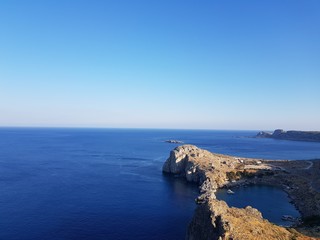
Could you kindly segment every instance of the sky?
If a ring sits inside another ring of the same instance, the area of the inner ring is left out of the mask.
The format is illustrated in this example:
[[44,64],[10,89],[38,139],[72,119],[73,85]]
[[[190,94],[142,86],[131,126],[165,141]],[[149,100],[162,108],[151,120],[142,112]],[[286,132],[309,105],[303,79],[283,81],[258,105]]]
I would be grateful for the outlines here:
[[0,126],[63,127],[157,128],[208,129],[272,130],[277,128],[303,130],[320,130],[320,1],[316,0],[242,0],[199,1],[189,0],[50,0],[46,1],[40,0],[2,0],[0,4]]

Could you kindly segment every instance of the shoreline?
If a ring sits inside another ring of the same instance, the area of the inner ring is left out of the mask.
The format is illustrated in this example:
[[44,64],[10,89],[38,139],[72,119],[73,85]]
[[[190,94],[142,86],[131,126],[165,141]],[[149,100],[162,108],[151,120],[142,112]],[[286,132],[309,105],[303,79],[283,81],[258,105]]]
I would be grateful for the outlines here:
[[[190,182],[196,182],[200,187],[200,194],[196,200],[198,205],[193,218],[188,228],[186,239],[210,239],[218,239],[220,236],[223,239],[254,239],[255,236],[261,239],[292,239],[293,237],[297,239],[313,239],[320,238],[320,228],[315,223],[320,222],[320,193],[313,186],[320,181],[317,179],[320,173],[320,160],[268,160],[236,157],[225,155],[211,153],[192,145],[183,145],[176,148],[170,152],[170,156],[163,165],[163,172],[184,177]],[[248,185],[248,184],[261,185],[267,185],[281,188],[287,193],[289,198],[301,215],[302,223],[290,228],[282,227],[271,223],[263,218],[260,212],[254,208],[248,207],[243,209],[230,207],[223,201],[217,200],[215,195],[216,189]],[[262,231],[265,238],[261,238]],[[242,227],[238,226],[241,222]]]

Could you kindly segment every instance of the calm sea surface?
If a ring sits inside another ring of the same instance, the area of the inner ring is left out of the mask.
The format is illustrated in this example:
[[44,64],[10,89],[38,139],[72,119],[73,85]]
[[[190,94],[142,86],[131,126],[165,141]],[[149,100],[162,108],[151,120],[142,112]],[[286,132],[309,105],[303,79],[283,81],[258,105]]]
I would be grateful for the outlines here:
[[[186,184],[184,180],[163,176],[161,172],[162,164],[176,145],[162,142],[168,139],[177,139],[219,153],[248,157],[271,159],[303,159],[320,158],[320,143],[297,142],[249,138],[257,132],[243,131],[210,131],[164,130],[98,129],[64,129],[0,128],[0,239],[9,240],[17,239],[21,240],[84,239],[160,239],[184,239],[186,228],[195,208],[194,199],[198,193],[197,186],[190,184]],[[283,200],[281,196],[276,195],[278,199]]]
[[284,226],[290,226],[294,223],[287,221],[282,220],[282,215],[289,215],[295,218],[300,217],[299,213],[292,204],[289,204],[289,199],[286,193],[280,189],[275,187],[269,186],[254,186],[246,187],[233,188],[234,194],[228,194],[226,189],[218,190],[216,195],[219,200],[223,200],[227,202],[229,206],[242,208],[249,205],[258,209],[263,213],[263,217],[276,224]]

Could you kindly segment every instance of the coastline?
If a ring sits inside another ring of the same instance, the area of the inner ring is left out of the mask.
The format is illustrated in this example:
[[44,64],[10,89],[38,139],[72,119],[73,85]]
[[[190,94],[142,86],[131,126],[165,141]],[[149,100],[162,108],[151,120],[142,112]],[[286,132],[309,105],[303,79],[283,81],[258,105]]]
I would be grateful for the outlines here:
[[[186,239],[220,239],[253,239],[258,236],[262,239],[292,239],[293,237],[297,239],[315,239],[320,237],[319,230],[317,224],[320,218],[320,194],[313,186],[320,181],[315,178],[319,175],[320,160],[308,160],[304,161],[298,160],[268,160],[248,158],[242,158],[219,154],[214,154],[191,145],[183,145],[176,148],[170,152],[170,156],[163,165],[163,172],[173,174],[185,178],[190,182],[195,182],[199,184],[200,188],[200,194],[196,200],[198,206],[193,218],[188,228]],[[223,201],[216,200],[215,191],[220,188],[227,188],[239,186],[248,184],[260,184],[280,187],[286,192],[294,205],[301,214],[302,222],[291,228],[286,228],[275,225],[264,219],[259,211],[251,207],[247,207],[243,209],[230,207]],[[264,237],[260,237],[262,232]]]
[[281,140],[297,141],[316,142],[320,142],[320,132],[318,131],[294,131],[296,130],[285,131],[282,129],[276,129],[273,133],[264,131],[259,132],[256,136],[256,138],[269,138]]

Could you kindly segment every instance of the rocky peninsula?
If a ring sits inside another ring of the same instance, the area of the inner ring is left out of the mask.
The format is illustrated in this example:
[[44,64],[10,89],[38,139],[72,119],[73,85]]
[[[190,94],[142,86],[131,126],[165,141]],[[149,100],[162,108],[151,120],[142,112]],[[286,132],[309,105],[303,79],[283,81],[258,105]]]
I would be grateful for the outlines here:
[[[320,236],[320,195],[319,191],[320,181],[320,161],[316,160],[308,161],[274,161],[258,159],[242,158],[212,153],[192,145],[182,145],[171,151],[169,157],[163,165],[163,172],[186,178],[187,181],[199,183],[200,189],[200,194],[196,200],[198,204],[192,220],[187,230],[186,240],[216,240],[231,239],[236,240],[249,239],[318,239]],[[258,210],[248,206],[242,209],[228,206],[226,202],[222,201],[216,199],[215,193],[217,189],[227,187],[227,188],[248,184],[266,184],[280,187],[287,192],[292,202],[300,212],[302,217],[301,221],[291,228],[287,228],[276,225],[263,218],[261,213]]]
[[277,129],[272,133],[263,131],[259,132],[256,136],[258,138],[269,138],[286,140],[299,141],[305,141],[320,142],[320,131],[285,131],[281,129]]

